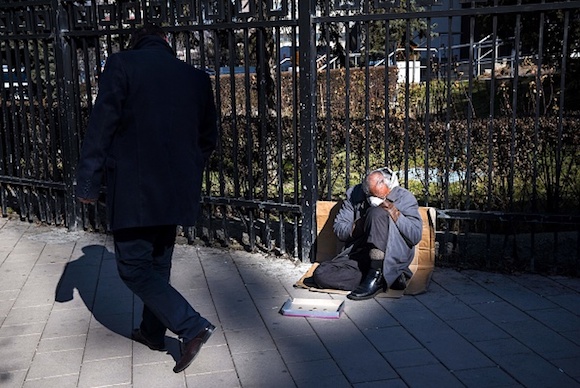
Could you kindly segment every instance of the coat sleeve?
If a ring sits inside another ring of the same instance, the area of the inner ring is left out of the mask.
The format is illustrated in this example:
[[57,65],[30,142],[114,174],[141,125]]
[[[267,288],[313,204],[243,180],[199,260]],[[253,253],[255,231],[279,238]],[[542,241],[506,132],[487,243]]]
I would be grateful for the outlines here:
[[343,241],[347,241],[352,236],[353,226],[356,220],[356,214],[353,202],[352,201],[352,193],[353,189],[351,188],[346,191],[346,198],[343,202],[341,208],[338,213],[336,217],[333,225],[333,229],[335,234],[339,240]]
[[115,133],[121,121],[122,109],[127,90],[126,79],[120,58],[116,55],[111,55],[108,59],[100,79],[98,96],[90,116],[88,126],[84,138],[76,174],[76,193],[77,197],[89,199],[97,199],[100,190],[106,158]]

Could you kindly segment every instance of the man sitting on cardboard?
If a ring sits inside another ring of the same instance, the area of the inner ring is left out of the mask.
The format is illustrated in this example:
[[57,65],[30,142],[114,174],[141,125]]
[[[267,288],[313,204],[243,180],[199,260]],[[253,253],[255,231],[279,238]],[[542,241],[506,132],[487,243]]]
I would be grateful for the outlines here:
[[387,167],[370,172],[362,183],[348,189],[346,193],[346,198],[334,222],[333,229],[338,238],[345,243],[344,249],[330,261],[322,262],[314,271],[313,276],[305,281],[318,287],[352,291],[347,297],[353,300],[362,300],[371,298],[388,287],[395,289],[404,289],[406,282],[412,275],[409,266],[414,257],[416,244],[422,239],[422,219],[419,213],[417,200],[411,192],[399,186],[397,175]]

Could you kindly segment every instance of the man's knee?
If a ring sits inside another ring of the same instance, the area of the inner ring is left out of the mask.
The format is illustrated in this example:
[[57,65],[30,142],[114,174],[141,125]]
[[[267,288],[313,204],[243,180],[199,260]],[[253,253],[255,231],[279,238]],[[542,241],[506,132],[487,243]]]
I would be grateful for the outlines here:
[[121,258],[117,258],[117,267],[119,275],[122,281],[133,291],[136,289],[138,289],[147,283],[149,275],[148,273],[149,271],[143,263],[137,263],[132,260],[125,260]]
[[360,270],[356,267],[356,263],[352,264],[342,263],[338,264],[331,261],[321,263],[321,265],[317,267],[313,274],[313,278],[317,285],[322,288],[338,289],[351,291],[358,286],[362,278]]

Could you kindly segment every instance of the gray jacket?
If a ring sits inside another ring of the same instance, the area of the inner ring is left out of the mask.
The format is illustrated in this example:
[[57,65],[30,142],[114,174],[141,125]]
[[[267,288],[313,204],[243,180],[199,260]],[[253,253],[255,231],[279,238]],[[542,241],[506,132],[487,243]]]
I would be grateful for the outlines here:
[[[422,236],[422,219],[419,213],[417,200],[412,193],[401,187],[394,187],[388,197],[401,213],[396,223],[390,218],[388,242],[383,268],[383,275],[388,284],[392,284],[403,271],[410,277],[412,273],[408,268],[414,257],[416,244],[420,243]],[[353,246],[358,240],[352,238],[353,223],[364,215],[370,206],[360,184],[348,189],[346,193],[346,199],[335,219],[333,226],[334,232],[340,240],[345,242],[345,250],[342,254],[350,252]]]

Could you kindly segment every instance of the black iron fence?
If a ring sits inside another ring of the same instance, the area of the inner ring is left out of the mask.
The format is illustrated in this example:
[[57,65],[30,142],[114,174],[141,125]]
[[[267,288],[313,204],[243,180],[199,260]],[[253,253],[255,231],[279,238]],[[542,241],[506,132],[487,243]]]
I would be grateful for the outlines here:
[[252,250],[258,248],[310,260],[316,239],[316,201],[338,199],[370,169],[386,165],[398,171],[403,185],[415,193],[421,205],[439,208],[439,255],[441,262],[508,269],[577,271],[580,265],[580,175],[578,171],[580,138],[580,1],[528,1],[396,0],[320,1],[264,0],[227,2],[204,0],[75,1],[33,0],[0,3],[0,54],[4,76],[0,89],[0,203],[4,217],[14,210],[22,219],[105,231],[104,200],[95,207],[79,207],[73,195],[74,171],[85,126],[98,90],[98,78],[109,54],[125,49],[132,28],[147,21],[161,23],[170,33],[172,45],[181,59],[208,72],[214,81],[221,134],[218,148],[207,169],[203,197],[204,211],[198,226],[183,234],[221,245],[241,244]]

